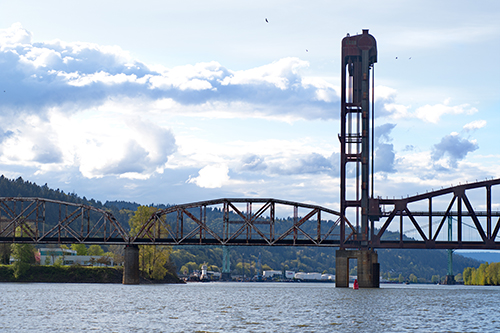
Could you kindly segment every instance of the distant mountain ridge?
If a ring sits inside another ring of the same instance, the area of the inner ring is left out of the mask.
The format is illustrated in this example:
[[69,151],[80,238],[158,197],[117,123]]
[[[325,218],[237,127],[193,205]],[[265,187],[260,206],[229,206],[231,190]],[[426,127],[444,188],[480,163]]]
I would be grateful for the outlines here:
[[477,260],[481,262],[486,262],[490,263],[495,262],[500,262],[500,252],[484,251],[475,251],[471,252],[465,251],[460,251],[455,253],[457,254],[467,258],[471,258]]

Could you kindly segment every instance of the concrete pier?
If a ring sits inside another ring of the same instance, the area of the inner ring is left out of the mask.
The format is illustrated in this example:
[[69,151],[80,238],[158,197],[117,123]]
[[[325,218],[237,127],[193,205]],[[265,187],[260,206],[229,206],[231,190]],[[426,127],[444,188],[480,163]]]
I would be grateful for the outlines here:
[[139,249],[137,245],[127,245],[125,248],[124,259],[123,284],[140,284],[139,265]]
[[336,287],[349,287],[349,259],[357,259],[357,267],[359,288],[379,288],[380,268],[378,261],[378,256],[376,252],[372,250],[336,250]]

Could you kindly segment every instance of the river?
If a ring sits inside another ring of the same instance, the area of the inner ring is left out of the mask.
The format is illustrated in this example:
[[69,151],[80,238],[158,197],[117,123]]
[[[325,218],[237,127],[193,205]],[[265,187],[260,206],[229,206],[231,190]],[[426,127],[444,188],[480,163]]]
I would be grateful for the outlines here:
[[500,287],[417,285],[383,285],[378,289],[340,289],[329,283],[190,283],[182,285],[149,285],[83,284],[9,283],[0,283],[0,332],[235,332],[500,332]]

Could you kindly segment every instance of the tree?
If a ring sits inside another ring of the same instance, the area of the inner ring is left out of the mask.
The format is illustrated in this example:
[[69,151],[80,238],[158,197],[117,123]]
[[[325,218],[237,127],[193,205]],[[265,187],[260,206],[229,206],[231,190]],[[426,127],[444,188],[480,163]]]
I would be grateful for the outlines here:
[[35,250],[34,246],[30,244],[11,244],[12,251],[12,255],[14,259],[13,268],[14,266],[14,276],[16,279],[25,274],[31,265],[35,263],[35,253],[34,255]]
[[[0,264],[2,264],[6,265],[10,264],[11,248],[11,244],[7,243],[3,243],[1,244],[0,245]],[[0,226],[1,228],[1,223]]]
[[98,260],[97,258],[96,263],[106,266],[112,265],[111,264],[111,258],[109,256],[103,255]]
[[399,274],[399,276],[398,280],[400,283],[404,282],[404,278],[402,274]]
[[104,250],[98,245],[91,245],[88,249],[87,251],[87,255],[92,256],[100,256],[104,255]]
[[269,265],[265,264],[264,265],[263,263],[262,268],[263,271],[268,270],[272,270],[272,269]]
[[87,254],[87,248],[85,244],[80,243],[78,244],[72,244],[71,247],[72,250],[76,251],[76,254],[80,256],[86,256]]
[[190,262],[186,263],[183,267],[185,267],[187,269],[188,273],[193,271],[198,270],[198,264],[195,263],[197,262]]
[[464,284],[467,285],[471,285],[472,283],[472,273],[475,269],[471,267],[468,267],[464,269],[463,276]]
[[[167,246],[139,245],[139,265],[142,271],[145,276],[153,279],[160,280],[164,278],[167,272],[166,267],[172,248]],[[130,235],[133,236],[137,235],[140,231],[143,225],[148,221],[151,216],[157,209],[157,208],[150,206],[139,206],[133,216],[129,219],[130,231]],[[162,226],[159,232],[166,232]]]
[[189,273],[189,270],[185,265],[181,267],[180,270],[181,274],[186,275]]
[[417,277],[416,275],[412,273],[413,274],[410,274],[409,278],[410,282],[415,283],[419,282],[418,281]]
[[131,216],[129,220],[130,230],[130,235],[133,236],[137,235],[137,234],[145,223],[146,223],[154,212],[157,211],[157,208],[150,206],[139,206],[132,217]]
[[122,245],[110,245],[109,248],[109,252],[112,254],[108,255],[113,258],[116,265],[120,265],[121,264],[124,262],[124,246]]

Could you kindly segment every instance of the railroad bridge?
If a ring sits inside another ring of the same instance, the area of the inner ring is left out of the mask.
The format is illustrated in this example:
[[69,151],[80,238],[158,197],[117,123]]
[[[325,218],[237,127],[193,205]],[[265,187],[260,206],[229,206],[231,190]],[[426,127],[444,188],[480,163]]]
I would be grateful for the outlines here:
[[[477,249],[500,249],[498,238],[500,225],[500,179],[491,179],[456,185],[404,198],[375,197],[373,188],[374,160],[374,98],[373,90],[374,82],[373,67],[377,60],[376,39],[365,30],[361,34],[345,37],[342,42],[341,111],[341,130],[339,136],[341,151],[340,186],[340,211],[315,205],[268,198],[226,198],[178,205],[156,211],[135,235],[131,236],[110,212],[90,206],[39,198],[0,198],[0,243],[65,244],[81,243],[106,245],[117,244],[125,246],[124,284],[138,283],[139,270],[138,259],[138,245],[216,245],[224,247],[241,245],[252,246],[317,246],[336,247],[336,287],[348,287],[349,257],[358,259],[359,287],[379,287],[379,267],[376,248]],[[346,176],[353,173],[355,177]]]

